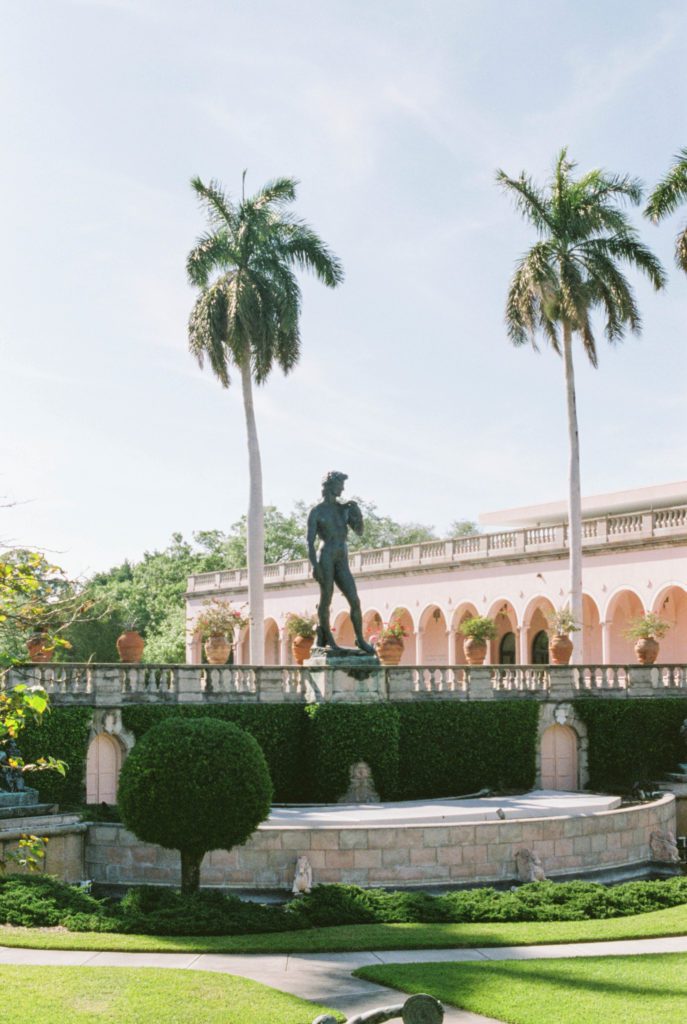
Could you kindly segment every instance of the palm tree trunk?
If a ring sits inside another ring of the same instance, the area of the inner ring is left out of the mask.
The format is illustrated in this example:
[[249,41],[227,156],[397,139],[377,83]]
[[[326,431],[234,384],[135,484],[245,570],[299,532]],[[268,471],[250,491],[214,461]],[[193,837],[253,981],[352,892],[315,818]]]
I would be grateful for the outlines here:
[[[569,323],[563,323],[563,346],[569,438],[569,485],[568,508],[568,539],[570,574],[569,607],[576,622],[582,627],[582,525],[579,442],[572,349],[572,331]],[[579,663],[582,659],[582,631],[572,634],[573,646],[572,663]]]
[[241,373],[249,457],[249,503],[247,525],[248,598],[250,623],[250,665],[261,666],[264,661],[264,516],[261,460],[254,411],[250,360],[248,356],[241,365]]

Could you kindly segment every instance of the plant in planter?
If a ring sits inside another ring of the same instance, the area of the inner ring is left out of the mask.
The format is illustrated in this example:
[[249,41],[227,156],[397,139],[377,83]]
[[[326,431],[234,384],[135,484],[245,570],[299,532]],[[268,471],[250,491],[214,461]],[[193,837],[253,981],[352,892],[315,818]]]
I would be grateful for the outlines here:
[[634,649],[638,664],[651,666],[656,660],[659,649],[658,641],[665,636],[670,627],[668,622],[655,613],[649,612],[630,620],[628,626],[623,635],[628,639],[635,641]]
[[123,663],[139,663],[142,659],[145,643],[144,639],[138,630],[138,625],[136,620],[132,618],[124,623],[123,631],[117,639],[116,644],[117,649],[120,659]]
[[568,665],[573,649],[573,644],[569,634],[580,630],[580,626],[567,605],[549,614],[547,618],[552,634],[549,640],[549,656],[551,665]]
[[26,646],[30,661],[33,663],[44,663],[52,661],[55,651],[55,641],[51,638],[49,628],[46,626],[38,629],[34,634],[30,636],[26,642]]
[[382,665],[389,666],[395,666],[399,664],[404,648],[404,640],[408,634],[400,621],[392,618],[388,623],[382,625],[380,629],[370,635],[369,642],[373,645]]
[[310,655],[317,629],[317,620],[315,615],[298,615],[294,613],[288,613],[285,622],[287,634],[291,640],[292,654],[296,664],[301,665]]
[[460,624],[459,630],[465,638],[464,651],[468,665],[483,665],[486,656],[487,641],[496,637],[497,633],[496,625],[490,617],[476,616],[466,620]]
[[232,648],[235,632],[245,626],[248,620],[242,610],[234,608],[230,602],[218,598],[214,598],[204,602],[203,609],[195,620],[193,629],[194,633],[199,633],[204,643],[204,650],[209,664],[226,664]]

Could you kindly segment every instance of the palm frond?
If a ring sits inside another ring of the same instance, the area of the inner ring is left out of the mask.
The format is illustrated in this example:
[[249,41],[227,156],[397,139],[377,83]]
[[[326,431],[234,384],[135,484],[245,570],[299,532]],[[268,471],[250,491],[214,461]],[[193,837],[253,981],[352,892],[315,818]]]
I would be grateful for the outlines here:
[[656,186],[650,196],[644,214],[656,224],[663,219],[674,212],[687,198],[687,148],[683,148],[675,157],[673,165],[665,176]]
[[213,179],[206,186],[198,176],[191,179],[191,186],[199,197],[212,225],[219,228],[227,226],[231,229],[235,228],[237,213],[232,203],[229,195],[225,194],[220,183]]
[[533,181],[523,171],[517,179],[510,178],[503,170],[498,169],[496,173],[496,181],[513,199],[516,207],[523,217],[531,222],[540,233],[551,227],[551,215],[543,191],[535,186]]
[[202,287],[206,286],[213,272],[219,269],[226,270],[235,262],[235,255],[228,232],[223,228],[217,232],[200,236],[187,258],[186,269],[190,283]]
[[230,383],[225,340],[227,333],[227,280],[223,279],[201,293],[193,307],[189,321],[189,348],[202,369],[206,357],[213,371],[225,389]]
[[265,184],[251,199],[246,201],[252,204],[257,210],[267,206],[281,206],[295,201],[298,183],[297,179],[289,177],[281,177],[273,180]]
[[300,269],[313,272],[327,287],[335,287],[344,280],[343,265],[333,252],[305,222],[296,222],[282,226],[283,239],[282,244],[284,254],[288,260],[295,263]]
[[633,205],[638,205],[641,201],[644,191],[644,184],[640,179],[626,175],[614,175],[597,169],[589,172],[581,177],[578,181],[579,186],[589,195],[591,201],[598,203],[609,198],[627,200]]
[[677,265],[684,271],[687,273],[687,227],[685,227],[684,231],[680,232],[676,238],[675,256]]

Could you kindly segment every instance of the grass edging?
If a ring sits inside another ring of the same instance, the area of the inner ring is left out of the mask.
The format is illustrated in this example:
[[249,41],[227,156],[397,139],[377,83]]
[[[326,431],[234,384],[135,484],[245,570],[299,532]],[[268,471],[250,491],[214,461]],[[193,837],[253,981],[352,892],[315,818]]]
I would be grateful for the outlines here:
[[588,920],[573,922],[543,922],[460,924],[381,924],[342,926],[299,931],[233,936],[180,936],[174,937],[88,932],[69,932],[63,929],[35,929],[0,926],[0,946],[26,948],[105,951],[151,952],[280,953],[341,952],[549,944],[663,937],[687,934],[687,904],[639,915],[600,920]]

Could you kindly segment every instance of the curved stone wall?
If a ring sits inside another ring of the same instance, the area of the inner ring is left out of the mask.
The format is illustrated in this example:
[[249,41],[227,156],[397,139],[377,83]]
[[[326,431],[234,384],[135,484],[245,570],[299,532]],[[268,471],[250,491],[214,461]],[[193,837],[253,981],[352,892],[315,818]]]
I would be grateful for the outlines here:
[[[611,869],[646,864],[651,860],[650,833],[655,830],[676,832],[675,797],[670,792],[651,804],[585,815],[448,825],[305,828],[262,826],[247,844],[230,852],[216,851],[205,857],[201,873],[201,884],[258,889],[285,888],[291,885],[296,857],[306,855],[312,866],[314,883],[350,883],[366,886],[419,886],[515,879],[515,851],[524,847],[538,853],[548,875],[557,877],[602,868]],[[113,884],[179,884],[179,854],[138,840],[120,825],[90,825],[86,853],[87,876],[96,881]]]

